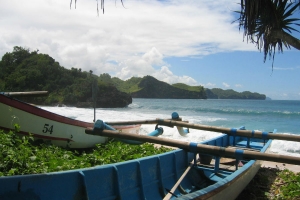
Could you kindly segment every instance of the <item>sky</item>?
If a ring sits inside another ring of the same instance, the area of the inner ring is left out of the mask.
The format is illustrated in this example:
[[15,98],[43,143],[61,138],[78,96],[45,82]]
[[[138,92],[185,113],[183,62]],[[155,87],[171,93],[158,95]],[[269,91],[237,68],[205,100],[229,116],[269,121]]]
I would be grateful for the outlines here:
[[[239,10],[239,0],[168,0],[164,1],[152,0],[123,0],[124,7],[120,0],[105,0],[105,12],[97,14],[97,0],[77,0],[76,9],[74,0],[70,9],[70,0],[27,0],[22,2],[15,0],[0,0],[0,60],[6,52],[12,52],[14,46],[19,46],[51,56],[65,68],[80,68],[84,71],[92,70],[95,75],[106,73],[124,80],[134,77],[152,76],[159,80],[170,84],[177,83],[183,83],[194,86],[201,85],[208,88],[232,89],[239,92],[248,91],[264,94],[274,100],[300,100],[300,52],[293,48],[284,50],[283,54],[276,52],[273,68],[272,67],[272,59],[267,58],[265,63],[263,53],[259,51],[255,45],[247,42],[243,37],[243,30],[239,31],[238,23],[233,23],[238,17],[234,11]],[[297,9],[296,17],[300,18],[300,11]],[[295,32],[294,36],[300,39],[300,34]],[[99,9],[102,0],[98,0]]]

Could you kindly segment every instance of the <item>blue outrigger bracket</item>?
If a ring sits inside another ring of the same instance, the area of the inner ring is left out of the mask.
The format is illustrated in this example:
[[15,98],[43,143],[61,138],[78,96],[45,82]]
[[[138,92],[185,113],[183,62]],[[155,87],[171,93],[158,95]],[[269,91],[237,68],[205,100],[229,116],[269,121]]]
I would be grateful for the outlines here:
[[[118,131],[112,127],[108,125],[104,122],[101,120],[97,120],[94,125],[93,131],[100,131],[107,130]],[[156,125],[155,130],[148,134],[147,135],[147,136],[151,136],[156,137],[162,134],[163,133],[163,129],[162,127],[158,127],[158,125]],[[124,143],[136,145],[139,145],[144,143],[146,142],[137,141],[135,140],[119,139],[118,140]]]
[[[183,127],[177,126],[176,127],[178,131],[181,136],[186,136],[189,132],[189,128],[184,129]],[[179,120],[180,118],[179,119],[179,114],[176,112],[174,112],[171,114],[172,120]]]

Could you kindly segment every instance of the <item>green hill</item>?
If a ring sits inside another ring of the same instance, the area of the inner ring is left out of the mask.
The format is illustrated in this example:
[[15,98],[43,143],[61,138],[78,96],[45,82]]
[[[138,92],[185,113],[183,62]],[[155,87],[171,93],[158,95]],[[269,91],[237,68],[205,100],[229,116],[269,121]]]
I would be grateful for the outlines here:
[[68,70],[63,67],[51,57],[46,54],[40,54],[36,51],[32,51],[21,47],[14,47],[13,52],[5,54],[0,62],[0,91],[6,91],[10,92],[19,91],[38,91],[45,90],[49,92],[49,96],[46,98],[25,99],[31,103],[51,105],[63,104],[81,107],[93,107],[92,90],[92,85],[95,84],[97,91],[97,107],[122,107],[126,106],[132,102],[131,96],[125,93],[118,91],[115,86],[106,82],[100,80],[98,76],[93,75],[92,71],[88,72],[75,68]]
[[153,98],[176,99],[206,99],[206,95],[203,87],[201,86],[196,87],[186,86],[193,88],[191,89],[179,88],[185,84],[179,84],[171,85],[164,82],[158,80],[151,76],[146,76],[141,78],[134,77],[125,81],[123,81],[117,78],[112,78],[111,80],[116,87],[121,91],[128,93],[134,98]]
[[210,99],[253,99],[264,100],[266,99],[266,95],[257,93],[256,92],[252,93],[253,92],[245,91],[240,93],[235,91],[231,89],[225,90],[223,90],[219,88],[215,88],[211,89],[204,89],[206,90],[207,98]]

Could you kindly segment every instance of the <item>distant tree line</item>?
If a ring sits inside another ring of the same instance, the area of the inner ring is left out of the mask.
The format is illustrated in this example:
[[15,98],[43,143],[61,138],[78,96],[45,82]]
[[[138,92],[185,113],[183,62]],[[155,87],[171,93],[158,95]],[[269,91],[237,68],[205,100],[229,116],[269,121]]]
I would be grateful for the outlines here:
[[113,85],[117,87],[118,90],[125,92],[131,95],[136,98],[161,98],[196,99],[253,99],[264,100],[266,99],[266,95],[248,91],[241,92],[237,92],[231,89],[225,90],[218,88],[208,89],[201,86],[190,86],[182,83],[178,83],[170,85],[164,82],[158,80],[150,76],[138,77],[133,77],[125,81],[122,80],[116,77],[111,77],[108,73],[104,73],[99,76],[100,80]]
[[[100,97],[104,95],[109,96],[112,90],[113,92],[118,93],[115,87],[100,80],[98,76],[92,74],[92,69],[88,72],[75,68],[67,69],[59,65],[60,64],[47,54],[39,54],[38,50],[34,51],[21,47],[15,46],[12,52],[8,52],[4,54],[0,63],[0,91],[14,92],[15,91],[39,91],[44,90],[49,92],[49,96],[46,98],[36,98],[30,101],[37,103],[42,103],[47,105],[60,104],[76,105],[80,102],[92,102],[92,87],[95,83],[98,93],[98,101],[102,101],[102,105],[106,102]],[[128,94],[125,98],[128,105],[132,100]],[[127,103],[120,103],[125,107]],[[91,107],[91,104],[86,105]]]
[[206,89],[207,98],[210,99],[253,99],[264,100],[266,99],[266,95],[248,91],[241,92],[237,92],[231,89],[225,90],[218,88],[215,88],[211,89]]

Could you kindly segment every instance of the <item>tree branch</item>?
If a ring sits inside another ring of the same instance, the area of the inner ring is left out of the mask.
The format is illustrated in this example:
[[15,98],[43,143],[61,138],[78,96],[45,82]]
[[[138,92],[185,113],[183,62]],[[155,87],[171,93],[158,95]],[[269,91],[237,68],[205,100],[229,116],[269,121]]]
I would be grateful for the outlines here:
[[300,40],[285,32],[284,31],[276,30],[275,31],[273,30],[270,35],[271,35],[272,38],[276,39],[280,39],[284,42],[288,43],[291,47],[292,46],[297,49],[300,50]]

